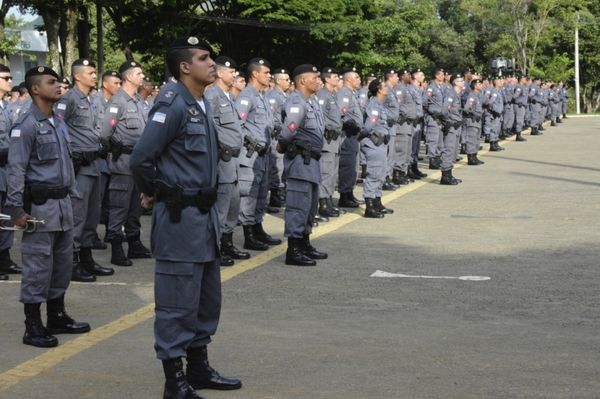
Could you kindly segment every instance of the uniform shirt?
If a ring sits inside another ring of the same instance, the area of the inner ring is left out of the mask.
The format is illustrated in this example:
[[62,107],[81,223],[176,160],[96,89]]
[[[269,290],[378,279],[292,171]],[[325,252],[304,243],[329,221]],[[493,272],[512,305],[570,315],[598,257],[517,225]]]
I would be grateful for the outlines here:
[[[69,147],[69,136],[67,128],[60,118],[54,117],[52,122],[44,115],[36,105],[32,104],[28,111],[21,115],[11,130],[9,157],[9,162],[7,167],[8,183],[8,189],[5,210],[12,216],[18,218],[25,214],[23,194],[26,186],[41,184],[56,188],[68,188],[70,195],[78,197],[74,172]],[[37,226],[37,232],[60,231],[66,231],[73,228],[73,216],[71,200],[68,194],[64,199],[49,199],[42,205],[31,204],[31,214],[34,218],[45,220],[45,224]]]
[[[205,107],[206,113],[182,83],[177,83],[158,97],[152,110],[142,136],[131,155],[131,168],[133,177],[140,190],[147,195],[155,196],[155,178],[161,179],[172,185],[178,184],[182,186],[184,194],[191,195],[196,194],[200,188],[217,186],[217,176],[218,142],[210,106]],[[218,254],[217,239],[220,235],[218,215],[214,206],[204,215],[196,206],[190,206],[183,209],[180,223],[172,223],[164,202],[158,201],[154,204],[152,238],[151,242],[154,259],[175,262],[209,262],[215,260]]]
[[424,91],[420,88],[413,84],[408,86],[408,92],[412,97],[415,104],[415,113],[417,118],[420,119],[424,117],[423,101]]
[[[285,102],[284,107],[284,121],[280,141],[284,143],[292,143],[296,141],[308,144],[314,149],[320,149],[323,147],[324,119],[319,105],[314,97],[306,99],[303,94],[298,91],[294,91]],[[306,165],[303,157],[298,155],[291,159],[287,156],[284,156],[284,172],[286,177],[316,183],[320,183],[321,177],[319,162],[311,157],[309,165]]]
[[441,117],[443,113],[443,103],[444,99],[443,90],[443,83],[439,85],[432,81],[426,91],[427,101],[424,105],[425,109],[430,116],[437,119]]
[[273,116],[273,127],[281,127],[283,122],[283,118],[282,114],[283,106],[288,96],[280,90],[280,89],[276,87],[269,91],[265,94],[265,98],[268,104],[269,104],[270,110]]
[[528,98],[527,95],[527,89],[526,87],[519,84],[515,86],[513,95],[513,99],[515,104],[520,107],[523,107],[527,105]]
[[31,97],[24,99],[19,99],[9,104],[8,109],[11,118],[11,122],[14,124],[17,120],[19,116],[28,110],[32,103]]
[[[74,153],[89,152],[100,151],[100,135],[98,127],[96,106],[76,85],[60,99],[55,105],[54,109],[57,116],[65,122],[68,128],[70,137],[71,148]],[[100,172],[98,162],[94,162],[90,165],[82,166],[79,173],[89,175],[98,176]]]
[[362,145],[372,148],[379,147],[383,142],[383,138],[389,134],[389,128],[387,124],[387,110],[384,104],[380,103],[374,95],[370,100],[365,113],[364,129],[371,134],[377,136],[378,145],[376,145],[371,137],[364,138],[361,142]]
[[369,102],[368,97],[368,87],[361,87],[356,94],[357,101],[361,111],[361,116],[365,113],[368,102]]
[[[12,124],[9,112],[7,108],[8,104],[2,100],[0,100],[0,152],[3,156],[7,156],[10,143],[9,133],[11,128]],[[6,193],[7,187],[6,166],[0,168],[0,192]]]
[[349,119],[353,119],[359,127],[363,127],[363,111],[358,101],[356,93],[349,88],[344,85],[337,93],[337,102],[340,109],[341,116],[343,122]]
[[459,94],[452,88],[451,90],[447,90],[444,97],[443,112],[444,118],[446,122],[454,124],[457,123],[461,123],[463,119],[462,116],[462,111],[461,98]]
[[471,127],[481,127],[482,124],[481,119],[482,121],[483,110],[481,102],[480,95],[474,91],[471,91],[467,96],[463,108],[463,113],[465,116],[466,124]]
[[[317,100],[324,118],[324,131],[327,130],[334,131],[341,134],[342,128],[342,122],[341,111],[338,105],[336,93],[330,91],[324,87],[317,94]],[[330,152],[337,152],[339,149],[339,137],[338,140],[332,141],[328,144],[326,139],[323,145],[323,151]]]
[[[241,126],[238,115],[233,103],[224,91],[215,84],[205,91],[204,97],[212,112],[219,143],[227,146],[235,150],[240,150],[243,142]],[[219,159],[218,168],[219,183],[233,183],[237,181],[238,158],[233,158],[227,162]]]
[[[108,102],[105,108],[105,111],[101,125],[101,137],[103,144],[108,146],[118,144],[129,147],[133,147],[137,142],[143,133],[146,122],[146,118],[144,115],[140,98],[137,94],[132,97],[121,87]],[[129,154],[122,154],[117,161],[111,160],[110,165],[111,173],[127,175],[131,174],[129,167]]]
[[390,120],[391,124],[396,124],[400,115],[400,101],[401,101],[398,97],[398,88],[401,84],[397,84],[394,88],[390,86],[386,83],[388,89],[388,93],[384,100],[383,106],[385,107],[386,111],[386,117]]
[[410,87],[415,85],[405,85],[404,83],[400,83],[395,87],[395,91],[399,107],[399,114],[403,116],[411,121],[417,119],[416,103],[413,97],[410,92]]
[[[487,87],[484,91],[481,98],[486,113],[491,115],[492,114],[490,111],[491,110],[498,114],[502,114],[504,107],[504,101],[502,96],[499,91],[492,87]],[[492,115],[494,117],[499,117],[499,115]]]
[[542,98],[542,92],[538,85],[534,83],[532,83],[529,89],[529,101],[534,104],[537,103],[541,104],[543,99]]
[[241,120],[242,132],[244,136],[248,135],[257,141],[260,145],[269,145],[271,140],[271,132],[273,124],[273,115],[263,95],[249,84],[239,95],[235,101],[236,108]]
[[501,92],[503,96],[505,108],[510,104],[513,104],[513,100],[514,96],[515,88],[512,84],[506,84],[501,88]]

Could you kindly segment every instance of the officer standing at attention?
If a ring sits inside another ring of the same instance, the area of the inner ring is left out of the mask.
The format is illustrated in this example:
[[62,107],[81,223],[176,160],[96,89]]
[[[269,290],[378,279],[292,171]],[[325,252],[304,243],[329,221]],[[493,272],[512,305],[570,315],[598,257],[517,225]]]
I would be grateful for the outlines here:
[[324,217],[338,217],[341,211],[333,205],[332,196],[335,190],[338,175],[339,163],[339,156],[342,127],[341,113],[336,94],[339,82],[339,76],[336,70],[331,67],[325,67],[321,72],[321,78],[325,86],[317,92],[318,101],[324,117],[324,142],[319,163],[321,172],[321,179],[319,193],[319,207],[318,214]]
[[387,167],[386,160],[387,150],[384,144],[390,128],[388,121],[387,108],[385,105],[385,100],[388,96],[388,90],[391,90],[388,85],[376,78],[369,84],[368,88],[369,102],[366,108],[364,126],[359,136],[361,147],[361,151],[364,155],[366,163],[366,177],[364,183],[364,195],[366,207],[364,216],[368,218],[383,218],[385,213],[393,213],[392,209],[386,208],[381,204],[382,188],[387,172]]
[[314,218],[317,212],[321,175],[319,163],[323,146],[324,122],[323,115],[314,95],[319,89],[319,72],[315,66],[307,64],[301,64],[294,69],[292,75],[296,89],[289,97],[284,106],[285,115],[278,150],[284,154],[284,169],[286,177],[287,187],[285,216],[285,235],[288,239],[288,246],[285,263],[289,265],[304,266],[316,266],[316,259],[326,259],[329,255],[319,251],[311,245],[309,237],[312,232]]
[[71,72],[74,83],[74,87],[62,97],[55,107],[55,114],[65,122],[68,127],[72,152],[72,157],[77,183],[77,189],[82,198],[72,198],[74,220],[73,241],[73,281],[91,282],[96,280],[96,275],[105,276],[115,274],[113,269],[100,266],[94,260],[92,256],[92,248],[100,218],[101,203],[100,198],[100,157],[101,153],[100,134],[98,127],[96,106],[89,97],[90,90],[96,83],[96,66],[87,59],[78,59],[71,65]]
[[[407,137],[401,136],[396,137],[404,132],[400,131],[399,120],[399,100],[397,97],[399,90],[399,78],[398,71],[391,69],[384,72],[385,85],[387,86],[387,95],[383,104],[386,110],[388,128],[388,133],[385,137],[386,155],[386,162],[385,180],[382,189],[386,191],[393,191],[398,188],[398,183],[391,181],[394,174],[394,167],[399,161],[401,154],[399,150],[402,145],[402,141]],[[365,154],[361,150],[361,154]],[[397,140],[401,142],[396,143]]]
[[442,176],[440,184],[445,185],[457,185],[462,181],[454,177],[452,173],[453,165],[456,159],[456,151],[463,121],[461,101],[461,96],[464,86],[464,79],[462,75],[456,74],[449,79],[453,86],[445,92],[442,110],[442,117],[444,121],[443,132],[443,147],[441,161],[441,166]]
[[473,79],[470,84],[471,90],[467,96],[463,107],[464,123],[464,127],[466,131],[466,152],[468,159],[468,165],[474,166],[484,164],[484,162],[478,159],[477,154],[479,149],[483,112],[480,95],[483,86],[480,79]]
[[513,75],[508,75],[505,80],[505,82],[501,89],[501,91],[504,103],[504,108],[502,121],[502,125],[501,138],[506,138],[511,136],[512,134],[515,118],[514,106],[515,102],[514,98],[515,94],[515,84]]
[[[103,118],[101,134],[103,145],[109,147],[112,154],[111,160],[109,164],[111,175],[109,186],[109,222],[107,235],[112,247],[111,263],[120,266],[132,266],[132,258],[151,258],[151,252],[140,242],[140,219],[142,211],[139,201],[139,190],[134,184],[129,165],[129,158],[134,146],[141,136],[146,122],[140,97],[137,93],[138,89],[143,83],[144,76],[140,64],[133,61],[123,63],[119,70],[122,81],[122,86],[106,105],[105,113]],[[128,244],[129,244],[127,257],[122,247],[123,235],[122,230],[124,226]]]
[[424,128],[424,109],[423,104],[425,91],[423,87],[425,76],[421,69],[417,68],[412,73],[412,83],[409,87],[409,92],[413,98],[415,105],[417,119],[414,125],[413,138],[412,137],[411,163],[408,175],[409,178],[416,179],[426,178],[427,174],[419,170],[418,165],[421,141]]
[[[71,278],[73,238],[73,216],[71,198],[78,196],[69,146],[69,133],[64,123],[53,114],[53,106],[60,99],[59,76],[50,68],[40,66],[29,70],[25,76],[25,83],[33,101],[29,109],[22,114],[12,128],[11,133],[8,166],[8,186],[7,199],[4,209],[16,226],[25,227],[31,218],[44,220],[46,224],[38,224],[35,232],[23,232],[21,247],[23,265],[20,301],[24,304],[25,324],[24,344],[40,347],[53,347],[58,345],[58,340],[52,334],[71,333],[84,333],[90,330],[89,324],[75,321],[65,312],[64,298]],[[40,311],[42,301],[47,303],[47,327],[42,324]]]
[[226,56],[220,56],[216,60],[217,81],[207,89],[204,96],[212,111],[219,143],[219,152],[218,173],[219,179],[216,208],[218,212],[221,231],[221,266],[232,266],[234,263],[233,259],[250,259],[250,253],[239,251],[233,244],[233,233],[238,221],[240,205],[240,197],[238,185],[238,161],[242,144],[242,135],[240,121],[232,99],[229,93],[234,81],[237,65],[234,60]]
[[542,89],[540,87],[541,79],[537,78],[533,78],[529,89],[530,117],[531,135],[540,135],[544,134],[540,132],[542,125],[544,116],[542,113],[543,107],[542,103],[543,99]]
[[357,180],[357,166],[359,147],[357,136],[363,126],[363,112],[361,109],[356,92],[360,88],[361,80],[356,68],[352,68],[343,74],[343,86],[337,93],[338,106],[340,107],[343,125],[342,129],[343,133],[340,150],[339,175],[338,190],[340,192],[339,207],[357,208],[362,202],[358,200],[354,197],[353,190]]
[[411,73],[405,68],[401,74],[401,81],[396,87],[396,95],[399,106],[399,113],[395,152],[397,156],[394,166],[394,177],[393,182],[397,184],[407,184],[412,181],[408,176],[408,169],[411,162],[412,142],[413,131],[417,122],[416,104],[412,96],[409,91],[411,84]]
[[525,116],[528,104],[527,87],[527,78],[524,76],[519,79],[519,83],[515,85],[513,99],[514,103],[515,117],[514,131],[516,134],[516,141],[528,141],[522,137],[522,132],[524,129],[525,120]]
[[440,169],[441,163],[441,153],[443,145],[443,136],[441,131],[442,125],[442,105],[444,98],[443,93],[445,89],[444,78],[444,70],[439,68],[434,71],[434,80],[430,82],[429,86],[426,91],[427,101],[423,104],[426,111],[425,129],[427,148],[427,153],[429,160],[429,169]]
[[273,120],[273,116],[263,94],[269,88],[270,76],[270,64],[267,60],[258,57],[250,60],[247,67],[248,84],[236,99],[235,105],[241,120],[243,139],[243,145],[239,159],[240,167],[238,172],[240,196],[240,211],[239,220],[243,227],[245,240],[244,248],[252,250],[266,250],[271,245],[279,245],[283,241],[272,237],[264,231],[262,224],[266,206],[269,187],[269,157]]
[[497,76],[493,78],[493,86],[486,88],[482,97],[482,105],[484,109],[484,134],[489,138],[490,146],[489,151],[495,152],[505,150],[498,143],[500,136],[502,125],[502,118],[504,105],[504,101],[501,92],[503,82],[501,77]]
[[[10,143],[9,134],[11,126],[12,125],[6,102],[3,99],[11,89],[12,76],[9,68],[4,65],[0,64],[0,195],[1,205],[3,206],[6,200],[7,186],[6,166],[8,159],[8,151]],[[0,280],[8,280],[8,274],[12,273],[15,274],[21,273],[21,268],[13,262],[10,256],[10,249],[13,243],[14,235],[13,231],[0,230]]]
[[[215,62],[210,58],[211,48],[193,36],[176,40],[167,50],[167,65],[171,73],[179,82],[157,99],[142,136],[136,145],[130,160],[132,174],[142,194],[142,203],[146,208],[154,204],[152,238],[154,256],[156,260],[155,279],[155,351],[162,362],[166,380],[163,399],[199,399],[194,389],[213,389],[228,390],[241,388],[241,380],[223,377],[208,364],[207,346],[217,329],[221,305],[221,288],[219,262],[219,219],[216,208],[217,188],[218,141],[211,110],[205,103],[203,95],[205,88],[216,80]],[[187,371],[183,371],[182,357],[187,358]]]
[[265,94],[265,98],[269,104],[273,118],[273,123],[270,158],[269,165],[269,187],[270,191],[269,206],[275,208],[281,208],[284,187],[283,182],[283,155],[278,153],[276,150],[278,140],[282,127],[282,109],[287,97],[287,91],[290,87],[290,77],[287,70],[280,68],[274,71],[273,77],[274,87]]

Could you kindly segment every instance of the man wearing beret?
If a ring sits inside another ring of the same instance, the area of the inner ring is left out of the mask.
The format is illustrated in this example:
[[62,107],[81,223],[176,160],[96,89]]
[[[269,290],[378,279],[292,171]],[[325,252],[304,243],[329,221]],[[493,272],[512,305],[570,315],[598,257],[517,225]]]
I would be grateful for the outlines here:
[[429,159],[429,168],[435,170],[440,169],[441,163],[441,154],[443,145],[443,136],[441,131],[442,125],[442,105],[444,97],[444,93],[446,88],[444,81],[444,70],[439,68],[434,71],[434,79],[429,85],[425,92],[427,100],[423,105],[426,112],[425,129],[427,148],[427,155]]
[[[23,233],[21,246],[23,265],[20,300],[24,305],[26,330],[23,339],[24,344],[40,347],[52,347],[58,345],[58,340],[52,334],[69,333],[84,333],[90,330],[89,324],[74,321],[65,311],[64,297],[71,278],[73,238],[73,217],[71,197],[79,197],[69,146],[69,135],[66,125],[53,114],[53,106],[60,98],[59,77],[52,69],[41,66],[29,70],[25,77],[26,86],[33,100],[31,107],[17,121],[11,131],[8,170],[8,188],[7,199],[4,209],[11,217],[15,226],[26,227],[30,219],[43,219],[46,223],[37,225],[36,231]],[[41,322],[40,307],[44,301],[47,305],[47,327]]]
[[68,128],[71,141],[72,156],[77,182],[77,188],[82,197],[81,199],[73,198],[74,229],[73,256],[73,281],[91,282],[96,280],[96,276],[112,275],[115,270],[97,265],[92,256],[92,247],[96,234],[96,230],[100,217],[100,160],[101,148],[96,106],[89,97],[89,92],[96,83],[96,69],[94,64],[86,59],[80,59],[73,62],[71,69],[74,85],[73,89],[66,93],[55,106],[55,114],[65,122]]
[[[119,70],[122,81],[122,86],[107,104],[101,127],[102,144],[110,149],[112,156],[109,164],[111,175],[109,186],[109,214],[107,235],[112,247],[111,263],[120,266],[132,266],[132,258],[151,258],[151,252],[140,242],[140,220],[142,209],[139,203],[139,190],[134,184],[129,165],[130,154],[142,134],[146,121],[140,96],[137,92],[143,81],[144,76],[141,67],[137,62],[132,61],[123,63]],[[124,227],[128,245],[127,257],[122,248],[123,237],[122,228]]]
[[[12,124],[6,103],[3,99],[7,93],[11,91],[12,76],[9,68],[4,65],[0,64],[0,198],[2,206],[6,202],[7,184],[6,168],[8,159],[8,150],[10,142],[9,138],[9,134]],[[8,274],[13,273],[17,274],[21,272],[21,268],[12,261],[9,252],[13,242],[14,234],[12,231],[0,230],[0,280],[8,280]]]
[[[232,390],[241,388],[241,380],[222,376],[209,365],[206,348],[218,326],[221,304],[221,287],[219,261],[219,219],[215,203],[217,198],[218,140],[210,107],[205,102],[203,95],[206,87],[216,80],[215,62],[210,58],[211,48],[195,36],[175,40],[167,51],[167,65],[171,74],[178,81],[157,98],[144,131],[131,156],[131,168],[134,178],[142,193],[142,202],[146,208],[154,204],[152,233],[153,255],[156,260],[155,277],[155,351],[162,362],[166,380],[163,399],[199,399],[194,389]],[[184,374],[182,360],[187,358],[187,370]]]
[[284,169],[286,177],[287,187],[285,217],[285,235],[288,239],[288,246],[285,263],[289,265],[306,266],[316,266],[316,259],[327,259],[327,254],[319,251],[311,245],[309,237],[312,232],[313,221],[317,211],[321,175],[319,161],[323,144],[324,120],[320,107],[313,96],[319,89],[319,72],[315,66],[308,64],[303,64],[295,68],[292,74],[296,89],[289,97],[284,106],[285,118],[284,118],[279,150],[284,153]]
[[461,100],[461,96],[464,86],[464,77],[459,74],[451,75],[450,81],[453,86],[445,91],[442,107],[442,113],[441,117],[443,121],[442,136],[443,134],[443,144],[441,156],[441,163],[440,165],[442,173],[440,184],[445,185],[457,185],[463,181],[452,176],[453,165],[456,160],[457,149],[459,138],[462,128],[463,121]]
[[238,185],[238,161],[243,141],[239,117],[229,92],[234,82],[237,65],[234,60],[226,56],[220,56],[215,60],[217,75],[217,81],[207,89],[204,95],[212,111],[219,142],[219,153],[218,172],[219,180],[217,201],[216,205],[219,216],[221,231],[221,266],[232,266],[235,259],[248,259],[251,254],[238,250],[233,243],[233,233],[238,221],[240,205],[240,197]]

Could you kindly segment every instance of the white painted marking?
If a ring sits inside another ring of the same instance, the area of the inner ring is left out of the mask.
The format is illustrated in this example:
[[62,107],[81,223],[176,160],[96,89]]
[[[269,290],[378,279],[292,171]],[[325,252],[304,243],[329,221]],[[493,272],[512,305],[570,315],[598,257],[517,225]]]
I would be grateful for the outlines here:
[[[132,283],[118,282],[100,282],[95,282],[90,283],[80,282],[70,282],[71,285],[94,286],[153,286],[153,283],[144,283],[136,282]],[[0,281],[0,284],[19,284],[22,282],[19,280],[7,280],[3,281]]]
[[418,275],[411,275],[399,273],[393,273],[377,270],[369,277],[388,278],[411,278],[434,279],[456,279],[466,281],[486,281],[491,279],[491,277],[485,276],[479,276],[469,275],[454,277],[456,276],[440,276]]

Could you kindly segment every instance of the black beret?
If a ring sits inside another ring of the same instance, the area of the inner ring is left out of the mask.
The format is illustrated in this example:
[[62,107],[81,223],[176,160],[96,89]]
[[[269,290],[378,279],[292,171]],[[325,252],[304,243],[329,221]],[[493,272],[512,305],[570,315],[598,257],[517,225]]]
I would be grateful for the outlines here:
[[141,64],[138,63],[134,61],[126,61],[120,66],[119,70],[119,74],[122,75],[128,70],[133,68],[137,67],[141,68]]
[[0,72],[7,72],[9,73],[10,71],[10,67],[9,69],[6,65],[0,64]]
[[198,39],[197,37],[193,36],[189,36],[187,37],[182,37],[178,38],[169,45],[168,51],[180,49],[195,49],[193,48],[205,50],[213,54],[213,48],[207,43]]
[[457,74],[452,75],[451,80],[451,82],[453,82],[458,79],[463,79],[464,81],[464,76],[460,74],[457,73]]
[[288,74],[289,76],[289,71],[284,68],[278,68],[276,69],[271,71],[272,74]]
[[306,73],[319,73],[317,67],[311,64],[303,64],[294,68],[293,72],[292,73],[292,78],[294,78],[299,75]]
[[405,68],[400,70],[399,69],[398,73],[400,76],[403,75],[410,75],[411,73],[409,69],[410,68]]
[[94,63],[87,59],[77,59],[72,63],[72,67],[79,66],[85,66],[96,67]]
[[326,67],[322,68],[322,73],[333,74],[338,74],[338,72],[335,68],[331,67]]
[[15,86],[14,85],[11,89],[11,92],[19,92],[19,85]]
[[348,67],[350,68],[346,68],[343,72],[343,74],[354,72],[354,73],[358,73],[358,69],[355,67]]
[[439,73],[445,73],[445,70],[442,68],[436,68],[434,71],[434,76],[438,74]]
[[114,71],[107,71],[103,73],[102,78],[104,79],[106,77],[115,77],[120,78],[118,72]]
[[26,80],[31,77],[36,76],[46,75],[50,75],[54,77],[58,80],[60,80],[60,78],[58,74],[52,69],[48,67],[44,66],[39,66],[32,68],[27,71],[25,76],[25,80]]
[[252,58],[248,63],[248,67],[251,65],[259,65],[271,68],[271,65],[269,61],[261,57],[254,57],[256,58]]
[[399,72],[398,70],[394,69],[388,69],[384,71],[384,75],[389,75],[389,74],[393,75],[394,74],[398,74]]
[[59,82],[63,84],[70,85],[71,83],[67,77],[60,77]]
[[412,72],[412,74],[417,74],[415,73],[423,72],[421,68],[415,68]]
[[234,68],[235,69],[238,67],[235,61],[231,58],[227,56],[221,55],[215,59],[215,63],[218,65],[230,68]]

